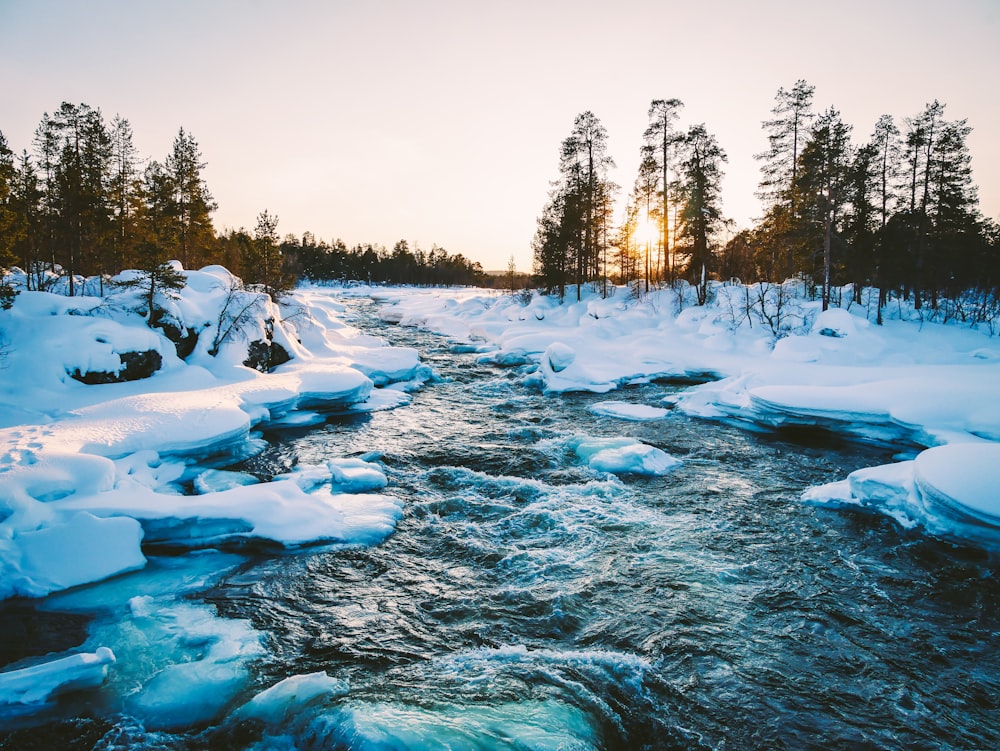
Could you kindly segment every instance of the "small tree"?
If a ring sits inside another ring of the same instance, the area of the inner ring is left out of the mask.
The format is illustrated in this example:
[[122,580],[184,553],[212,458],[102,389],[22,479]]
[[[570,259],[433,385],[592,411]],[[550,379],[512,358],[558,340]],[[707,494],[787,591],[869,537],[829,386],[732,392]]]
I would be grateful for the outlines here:
[[124,282],[121,286],[141,288],[145,304],[147,325],[155,327],[162,318],[162,308],[157,306],[157,294],[168,298],[177,296],[176,292],[186,285],[186,277],[175,268],[166,258],[166,254],[162,247],[151,241],[144,241],[137,246],[137,254],[139,276]]
[[295,286],[295,278],[283,270],[283,257],[279,248],[277,231],[278,217],[265,210],[257,216],[257,223],[251,245],[248,249],[252,257],[252,261],[245,264],[244,272],[250,283],[257,285],[276,302]]

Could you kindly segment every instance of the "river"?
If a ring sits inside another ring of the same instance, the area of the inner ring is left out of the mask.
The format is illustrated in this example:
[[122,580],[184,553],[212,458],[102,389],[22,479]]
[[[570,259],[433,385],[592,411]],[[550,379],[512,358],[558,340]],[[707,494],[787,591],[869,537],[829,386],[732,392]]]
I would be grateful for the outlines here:
[[[477,363],[477,355],[429,333],[382,323],[369,300],[351,301],[356,325],[397,345],[416,347],[438,376],[398,410],[333,417],[319,427],[270,433],[266,451],[236,467],[264,477],[331,458],[376,453],[406,511],[394,534],[378,547],[245,555],[243,562],[193,598],[264,633],[265,655],[254,661],[246,697],[287,677],[322,671],[344,682],[342,693],[269,725],[230,716],[189,729],[146,733],[122,715],[55,717],[44,725],[0,733],[0,748],[538,749],[975,749],[1000,747],[1000,565],[986,554],[909,534],[883,516],[808,506],[798,499],[804,487],[841,479],[853,469],[891,461],[889,449],[851,443],[823,433],[757,433],[672,412],[659,421],[635,422],[593,415],[589,406],[610,397],[591,394],[547,396],[523,386],[521,372]],[[612,476],[583,466],[569,446],[574,436],[630,435],[682,459],[680,467],[662,477]],[[622,390],[609,398],[655,405],[683,384],[651,383]]]

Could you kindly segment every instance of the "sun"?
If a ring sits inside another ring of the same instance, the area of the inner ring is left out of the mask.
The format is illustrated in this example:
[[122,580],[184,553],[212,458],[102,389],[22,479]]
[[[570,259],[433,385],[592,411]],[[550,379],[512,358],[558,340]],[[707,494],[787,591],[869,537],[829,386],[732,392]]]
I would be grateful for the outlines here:
[[658,241],[660,230],[659,223],[648,214],[639,218],[637,222],[634,234],[635,241],[641,245],[653,245]]

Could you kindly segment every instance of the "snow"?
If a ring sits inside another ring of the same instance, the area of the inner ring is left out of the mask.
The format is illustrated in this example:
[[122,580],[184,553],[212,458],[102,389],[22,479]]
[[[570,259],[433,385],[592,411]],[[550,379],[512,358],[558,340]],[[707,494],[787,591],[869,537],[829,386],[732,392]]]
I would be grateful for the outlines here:
[[[222,267],[183,271],[187,284],[176,298],[159,298],[164,322],[196,339],[191,353],[183,360],[163,330],[150,328],[136,289],[118,288],[102,299],[23,291],[10,310],[0,312],[5,356],[0,378],[0,597],[44,595],[111,577],[146,565],[141,544],[154,542],[187,549],[265,539],[289,547],[320,543],[374,544],[390,533],[401,514],[401,502],[389,495],[361,494],[387,485],[382,472],[349,463],[327,470],[325,491],[308,493],[292,483],[263,482],[244,474],[219,472],[215,467],[251,456],[266,446],[255,425],[299,427],[324,421],[324,413],[389,409],[408,403],[408,393],[433,375],[414,350],[387,346],[381,339],[364,335],[343,321],[344,311],[326,292],[303,290],[280,308],[261,293],[246,290]],[[120,372],[125,352],[158,352],[163,365],[151,377],[117,383],[83,384],[70,376],[76,371]],[[251,340],[279,343],[293,358],[267,375],[244,366]],[[184,495],[192,485],[199,495]]]
[[923,452],[915,459],[914,472],[916,484],[925,496],[931,496],[943,503],[952,503],[959,498],[962,506],[959,510],[989,524],[1000,526],[1000,485],[996,484],[1000,476],[996,470],[1000,465],[1000,445],[991,443],[938,446]]

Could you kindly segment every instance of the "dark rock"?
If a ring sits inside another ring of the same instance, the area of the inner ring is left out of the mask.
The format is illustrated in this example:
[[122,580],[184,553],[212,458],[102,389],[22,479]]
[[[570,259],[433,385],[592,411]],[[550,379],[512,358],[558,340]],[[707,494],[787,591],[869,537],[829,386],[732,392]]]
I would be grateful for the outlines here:
[[174,343],[177,355],[180,359],[186,359],[194,350],[198,340],[198,334],[193,330],[189,328],[181,328],[170,323],[161,322],[158,327],[168,339]]
[[271,372],[276,367],[293,359],[284,347],[278,343],[261,340],[255,340],[248,345],[248,358],[242,363],[246,366],[253,368],[263,373]]
[[77,369],[70,373],[71,377],[83,383],[90,385],[132,381],[150,377],[154,373],[159,370],[162,365],[162,358],[159,352],[152,350],[118,353],[123,366],[119,372],[99,371],[89,371],[84,373]]

